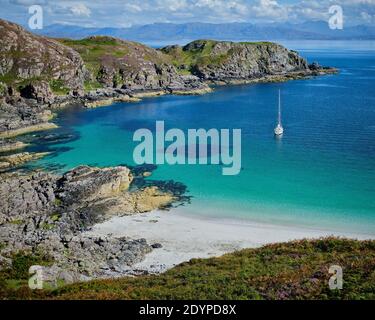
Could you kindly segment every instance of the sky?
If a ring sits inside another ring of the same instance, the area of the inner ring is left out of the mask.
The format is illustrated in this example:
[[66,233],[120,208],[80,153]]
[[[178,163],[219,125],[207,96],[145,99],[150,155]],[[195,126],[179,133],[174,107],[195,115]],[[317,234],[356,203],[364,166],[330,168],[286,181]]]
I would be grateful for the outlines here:
[[344,20],[347,25],[356,25],[363,24],[375,26],[375,0],[230,0],[88,0],[0,0],[0,17],[26,26],[30,17],[28,10],[31,5],[40,5],[43,9],[44,25],[61,24],[77,25],[87,27],[126,27],[156,23],[180,23],[195,22],[224,23],[237,22],[260,23],[287,22],[296,23],[308,21],[321,20],[326,21],[330,18],[329,9],[332,5],[340,5],[344,13]]

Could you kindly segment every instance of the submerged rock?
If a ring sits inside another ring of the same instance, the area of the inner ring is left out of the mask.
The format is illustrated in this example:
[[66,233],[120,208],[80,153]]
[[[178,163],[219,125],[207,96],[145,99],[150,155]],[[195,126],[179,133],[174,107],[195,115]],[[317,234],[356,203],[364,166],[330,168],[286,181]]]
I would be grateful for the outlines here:
[[26,148],[28,145],[28,144],[18,141],[11,141],[1,140],[0,138],[0,152],[7,152],[22,149]]
[[12,155],[0,157],[0,169],[7,169],[16,167],[22,165],[27,162],[39,159],[48,155],[49,154],[48,152],[40,153],[34,153],[24,152],[22,153],[12,154]]

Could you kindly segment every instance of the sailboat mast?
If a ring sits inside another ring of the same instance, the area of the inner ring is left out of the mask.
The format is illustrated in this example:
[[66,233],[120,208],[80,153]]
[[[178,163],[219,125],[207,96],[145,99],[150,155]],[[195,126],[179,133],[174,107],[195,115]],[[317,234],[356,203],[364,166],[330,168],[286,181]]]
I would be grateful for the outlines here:
[[284,130],[281,123],[281,90],[279,90],[279,94],[278,115],[278,123],[274,131],[275,135],[279,137],[283,136]]
[[281,124],[281,92],[279,89],[279,105],[278,118],[278,122],[280,126]]

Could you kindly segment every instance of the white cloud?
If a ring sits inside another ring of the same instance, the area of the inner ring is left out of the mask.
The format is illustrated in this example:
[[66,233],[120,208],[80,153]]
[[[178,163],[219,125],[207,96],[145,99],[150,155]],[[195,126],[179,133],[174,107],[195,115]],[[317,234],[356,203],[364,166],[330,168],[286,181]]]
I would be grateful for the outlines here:
[[138,13],[142,12],[142,10],[141,6],[140,6],[136,4],[128,3],[126,3],[125,6],[125,10],[130,12],[133,13]]
[[173,12],[187,9],[188,5],[188,3],[184,0],[158,0],[157,2],[159,6],[159,8],[166,10],[172,11]]
[[202,17],[201,21],[218,23],[219,22],[241,22],[249,20],[250,3],[245,0],[196,0],[191,2],[191,11],[196,13],[197,15],[201,15]]
[[250,22],[254,23],[281,22],[300,22],[312,20],[322,20],[327,21],[329,17],[328,10],[331,5],[339,5],[343,6],[346,24],[375,23],[372,17],[375,15],[375,0],[291,0],[287,1],[281,0],[109,0],[61,0],[57,1],[49,0],[6,0],[7,5],[3,6],[1,16],[5,18],[14,16],[20,21],[28,19],[27,10],[21,7],[33,4],[42,4],[46,14],[45,19],[50,23],[67,20],[66,22],[81,25],[91,24],[98,27],[148,24],[158,22],[171,22],[175,23],[198,22],[222,23],[231,22]]
[[357,5],[361,4],[368,5],[373,5],[375,4],[375,0],[340,0],[339,3],[345,5]]
[[366,12],[361,12],[361,17],[364,23],[369,24],[371,24],[375,22],[375,15],[370,14]]
[[90,8],[86,6],[86,5],[82,3],[79,3],[74,5],[69,8],[71,13],[75,16],[81,16],[90,17],[91,13],[91,12]]
[[16,5],[28,6],[35,5],[39,5],[46,4],[47,2],[47,0],[10,0],[10,3],[12,3]]
[[280,5],[276,0],[259,0],[259,2],[251,8],[257,17],[269,18],[277,20],[286,20],[288,17],[288,8],[285,6]]

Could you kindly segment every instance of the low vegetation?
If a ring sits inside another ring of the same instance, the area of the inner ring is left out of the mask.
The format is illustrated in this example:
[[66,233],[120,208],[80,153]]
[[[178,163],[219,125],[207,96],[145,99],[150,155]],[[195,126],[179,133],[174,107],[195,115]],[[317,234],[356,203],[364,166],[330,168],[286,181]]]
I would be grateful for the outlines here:
[[[305,240],[279,244],[270,245],[257,249],[247,249],[218,258],[204,259],[196,259],[180,265],[161,275],[155,276],[145,276],[112,280],[100,280],[72,285],[49,291],[31,291],[25,286],[3,288],[1,293],[4,298],[29,299],[33,298],[44,299],[247,299],[375,299],[375,241],[359,241],[331,238],[312,241]],[[342,290],[330,290],[328,283],[330,277],[329,268],[333,265],[342,266],[344,282]]]
[[174,66],[182,73],[191,73],[194,67],[199,65],[218,64],[224,63],[228,56],[220,54],[216,55],[212,53],[213,49],[217,42],[212,40],[197,40],[187,46],[183,47],[177,46],[173,46],[167,47],[162,49],[162,52],[169,56]]
[[[240,53],[244,46],[263,46],[268,47],[276,44],[269,42],[241,42],[237,43],[229,42],[222,42],[211,40],[196,40],[183,47],[179,46],[169,46],[160,50],[170,57],[173,65],[182,73],[193,73],[196,68],[208,66],[220,66],[224,64],[232,57],[234,53],[238,52]],[[231,46],[231,48],[227,50],[218,48],[218,45],[224,46],[227,44]]]
[[[30,253],[32,252],[18,252],[10,257],[12,260],[12,266],[3,268],[0,272],[0,299],[8,299],[17,298],[24,291],[28,292],[31,289],[28,289],[29,270],[31,266],[36,265],[47,266],[52,264],[53,262],[50,257],[46,256],[42,253],[38,252]],[[0,248],[1,250],[1,243]]]
[[65,86],[63,81],[61,80],[51,80],[49,83],[49,85],[53,93],[57,95],[66,95],[69,93],[70,89],[66,87]]
[[113,86],[122,86],[124,69],[129,72],[141,69],[144,62],[151,62],[157,65],[169,62],[169,58],[163,55],[159,52],[153,49],[147,47],[142,44],[129,41],[126,41],[111,37],[103,36],[94,36],[80,40],[58,39],[61,43],[73,49],[79,53],[84,62],[86,67],[90,72],[92,76],[92,80],[86,81],[84,87],[86,91],[94,90],[105,86],[103,80],[103,72],[106,73],[111,69],[117,70],[113,80]]
[[[128,52],[128,49],[123,45],[121,41],[111,37],[100,36],[92,37],[80,40],[62,39],[58,40],[63,44],[72,48],[78,52],[84,61],[87,68],[93,75],[97,76],[101,65],[101,59],[106,56],[111,56],[116,58],[125,56]],[[97,87],[101,85],[95,82],[87,83],[86,86],[90,86]]]

